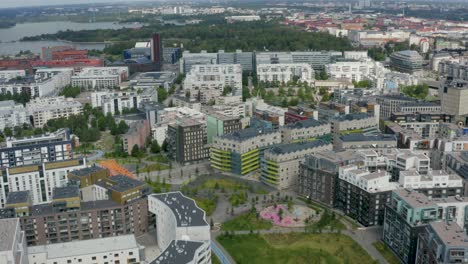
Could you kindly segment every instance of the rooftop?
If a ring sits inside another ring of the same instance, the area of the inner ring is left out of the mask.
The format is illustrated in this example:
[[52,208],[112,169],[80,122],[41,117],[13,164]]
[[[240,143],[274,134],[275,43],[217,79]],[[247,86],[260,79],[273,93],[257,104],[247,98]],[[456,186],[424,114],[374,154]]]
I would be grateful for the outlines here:
[[55,187],[53,190],[53,198],[51,199],[60,199],[76,197],[80,197],[80,189],[76,186],[67,186],[63,187]]
[[15,192],[9,192],[7,196],[6,203],[7,205],[10,204],[27,203],[29,200],[30,191],[17,191]]
[[312,141],[299,143],[295,143],[278,145],[274,147],[267,151],[280,155],[281,154],[285,154],[303,150],[307,149],[314,148],[329,144],[321,140],[316,140]]
[[440,239],[449,247],[466,248],[468,247],[468,238],[463,229],[455,223],[447,224],[442,221],[437,222],[430,222],[430,226]]
[[205,212],[197,206],[194,200],[185,196],[180,192],[169,192],[171,193],[153,194],[150,196],[155,198],[167,205],[173,212],[177,222],[177,227],[192,226],[204,226],[208,225],[205,219]]
[[339,121],[348,121],[359,120],[363,119],[372,118],[373,116],[366,113],[350,113],[352,114],[341,115],[337,117],[334,118],[334,120]]
[[78,177],[84,177],[90,175],[90,174],[105,170],[107,170],[107,169],[97,166],[93,166],[89,167],[76,170],[70,172],[68,173]]
[[188,263],[192,261],[194,257],[196,250],[202,246],[203,242],[188,241],[178,240],[173,240],[165,250],[154,260],[148,264],[167,264]]
[[138,245],[133,234],[131,235],[123,235],[111,237],[68,242],[28,247],[28,254],[39,254],[44,253],[47,255],[47,259],[55,259],[95,254],[98,253],[107,253],[131,249],[138,250]]
[[242,130],[220,136],[220,138],[228,139],[231,140],[242,141],[250,139],[258,136],[264,134],[268,134],[278,132],[277,130],[265,128],[249,128]]
[[389,134],[370,135],[366,135],[358,133],[359,134],[351,134],[341,135],[339,139],[345,142],[349,142],[368,141],[395,141],[395,143],[397,139],[396,139],[395,135]]
[[16,232],[16,228],[19,224],[19,219],[17,218],[14,218],[10,219],[4,219],[0,220],[0,252],[5,251],[9,251],[13,249],[13,243],[15,238]]
[[141,181],[134,179],[128,177],[123,175],[117,175],[112,177],[105,180],[98,181],[96,184],[97,185],[110,190],[118,192],[122,192],[136,188],[145,185],[145,183]]
[[305,120],[299,121],[287,125],[284,127],[296,129],[305,128],[315,127],[328,124],[327,122],[319,121],[312,119],[309,119]]
[[414,191],[406,189],[397,189],[399,190],[394,190],[395,195],[396,194],[412,207],[414,208],[427,207],[431,207],[436,206],[436,203],[428,198],[427,196],[421,193]]

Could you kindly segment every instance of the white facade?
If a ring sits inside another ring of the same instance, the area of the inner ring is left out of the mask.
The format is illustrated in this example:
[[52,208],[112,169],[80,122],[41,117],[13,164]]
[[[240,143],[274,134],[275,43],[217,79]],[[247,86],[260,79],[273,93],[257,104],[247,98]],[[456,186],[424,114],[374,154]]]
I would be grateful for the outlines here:
[[370,59],[363,59],[359,60],[339,61],[326,66],[326,70],[329,76],[333,79],[345,79],[358,82],[363,80],[367,80],[376,81],[378,77],[382,78],[387,69],[379,62],[374,61]]
[[364,170],[360,169],[355,165],[344,166],[339,168],[339,178],[369,193],[374,193],[393,190],[398,188],[398,184],[390,181],[391,175],[387,171],[383,171],[371,172]]
[[[194,200],[183,195],[179,192],[156,194],[148,196],[148,203],[149,211],[156,215],[157,238],[158,246],[161,250],[166,250],[173,240],[197,241],[200,242],[210,241],[210,227],[206,221],[205,216],[205,212],[197,206]],[[205,252],[205,254],[209,254],[209,252]]]
[[135,91],[126,92],[120,91],[121,92],[103,91],[99,91],[91,93],[91,103],[92,107],[100,107],[105,115],[108,113],[115,115],[117,110],[121,115],[124,109],[136,109],[140,107],[143,100],[142,95]]
[[0,71],[0,79],[7,80],[13,79],[19,77],[25,77],[26,75],[26,74],[25,70],[4,70]]
[[84,88],[90,90],[95,90],[110,89],[115,88],[120,86],[123,81],[127,80],[129,73],[128,67],[87,67],[80,70],[82,71],[73,76],[71,80],[72,86]]
[[350,60],[358,60],[370,58],[368,56],[368,52],[366,51],[344,51],[343,54],[344,58]]
[[58,97],[38,98],[33,100],[26,104],[26,108],[29,114],[29,115],[33,117],[33,123],[34,127],[42,127],[46,124],[48,120],[61,118],[63,117],[67,118],[73,115],[77,115],[82,113],[83,107],[80,102],[76,101],[72,98],[65,98],[63,95]]
[[6,127],[10,127],[21,126],[24,124],[28,124],[30,123],[27,109],[21,104],[16,104],[13,100],[4,101],[0,102],[0,130],[4,130]]
[[190,71],[187,75],[184,81],[184,89],[190,92],[190,97],[192,98],[199,99],[202,103],[206,103],[222,95],[225,87],[231,87],[233,91],[240,90],[242,89],[242,68],[240,64],[207,64],[203,65],[193,65]]
[[[447,172],[440,170],[430,170],[427,174],[423,175],[416,171],[400,171],[399,182],[400,186],[404,188],[413,189],[429,189],[438,188],[463,187],[463,179],[459,176],[455,174],[451,174]],[[460,192],[459,195],[463,195],[459,189]]]
[[28,258],[30,264],[76,264],[81,263],[85,264],[98,263],[138,263],[141,261],[139,247],[134,236],[135,235],[123,235],[111,237],[85,240],[28,247]]
[[284,83],[288,82],[293,81],[294,77],[298,77],[300,82],[304,82],[310,84],[314,81],[315,77],[315,73],[311,65],[306,63],[298,63],[296,64],[293,63],[289,64],[257,64],[257,73],[258,81],[269,82],[273,82],[278,81]]
[[[61,162],[54,162],[44,163],[40,166],[34,165],[24,166],[13,168],[5,168],[3,172],[8,182],[0,181],[0,200],[5,201],[0,206],[3,208],[8,192],[19,191],[30,191],[32,203],[34,204],[38,204],[50,202],[52,198],[52,192],[55,187],[62,187],[66,185],[68,181],[67,177],[67,173],[74,170],[81,169],[86,167],[86,161],[84,160],[76,162],[72,165],[66,166],[67,161],[60,166],[53,166]],[[41,182],[44,182],[44,189],[41,188]]]
[[0,264],[28,264],[26,241],[24,231],[21,231],[20,222],[18,218],[12,218],[8,219],[0,219]]
[[0,83],[0,92],[4,94],[6,93],[17,94],[24,92],[30,93],[32,97],[37,97],[52,96],[56,95],[65,87],[71,84],[71,77],[73,72],[73,68],[55,68],[51,69],[38,69],[34,77],[35,78],[26,78],[23,80],[15,80],[8,82]]

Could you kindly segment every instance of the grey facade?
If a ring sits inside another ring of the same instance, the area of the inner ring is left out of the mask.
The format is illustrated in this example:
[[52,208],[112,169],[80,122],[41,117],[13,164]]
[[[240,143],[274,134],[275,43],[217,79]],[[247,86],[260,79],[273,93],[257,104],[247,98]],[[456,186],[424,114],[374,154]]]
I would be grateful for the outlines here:
[[183,164],[206,159],[209,157],[209,149],[207,145],[207,133],[205,124],[192,120],[184,120],[182,121],[168,126],[167,137],[169,157],[178,162]]

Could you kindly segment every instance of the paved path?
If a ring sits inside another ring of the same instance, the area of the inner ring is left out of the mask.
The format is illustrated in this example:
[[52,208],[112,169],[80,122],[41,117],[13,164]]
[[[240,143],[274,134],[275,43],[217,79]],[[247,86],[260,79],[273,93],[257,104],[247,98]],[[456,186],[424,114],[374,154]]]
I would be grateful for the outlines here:
[[216,238],[219,234],[219,232],[212,232],[212,234],[211,247],[213,252],[218,258],[222,264],[234,264],[236,263],[232,257],[230,255],[219,243],[216,239]]

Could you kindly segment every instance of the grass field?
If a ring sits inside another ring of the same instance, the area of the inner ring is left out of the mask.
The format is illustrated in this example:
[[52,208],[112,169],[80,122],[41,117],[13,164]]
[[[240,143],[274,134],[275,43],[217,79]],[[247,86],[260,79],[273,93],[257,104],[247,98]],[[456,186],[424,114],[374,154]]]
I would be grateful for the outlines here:
[[204,210],[207,216],[211,216],[212,214],[215,210],[217,205],[217,201],[216,197],[210,198],[205,198],[195,197],[194,199],[199,207]]
[[221,264],[221,263],[216,255],[212,252],[211,255],[211,260],[212,262],[210,263],[215,264]]
[[161,154],[156,154],[158,155],[148,157],[146,160],[149,161],[165,163],[168,163],[169,161],[169,160],[165,155]]
[[139,172],[142,173],[155,171],[159,171],[169,169],[169,166],[164,164],[156,163],[154,164],[150,164],[144,167],[139,169]]
[[256,234],[244,235],[229,235],[221,236],[217,239],[231,255],[237,263],[244,264],[254,263],[259,264],[320,264],[325,263],[329,264],[350,263],[360,263],[358,264],[377,263],[362,248],[349,237],[341,234],[314,234],[291,233],[287,234],[276,234],[260,235]]
[[222,224],[221,228],[225,231],[251,230],[269,229],[272,228],[272,223],[269,221],[265,220],[260,217],[257,218],[255,213],[249,212],[247,212],[232,219]]
[[381,254],[387,261],[390,264],[397,264],[401,263],[399,260],[384,243],[380,241],[376,241],[378,242],[374,242],[373,245]]

